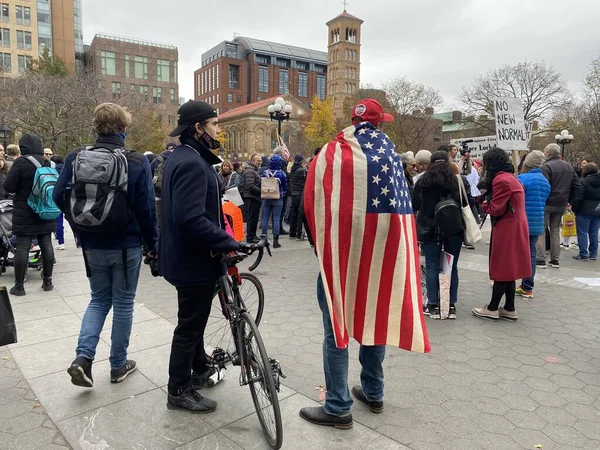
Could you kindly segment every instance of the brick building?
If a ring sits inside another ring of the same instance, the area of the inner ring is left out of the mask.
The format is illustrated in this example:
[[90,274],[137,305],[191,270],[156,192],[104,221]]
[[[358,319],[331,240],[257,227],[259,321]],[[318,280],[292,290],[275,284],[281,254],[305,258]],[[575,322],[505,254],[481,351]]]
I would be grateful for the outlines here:
[[81,0],[15,0],[1,0],[0,5],[0,75],[14,75],[25,72],[27,65],[32,59],[37,59],[47,48],[52,55],[60,57],[65,63],[68,69],[72,72],[83,67],[83,41],[81,7]]
[[240,106],[262,101],[267,98],[290,94],[306,105],[310,104],[314,95],[324,99],[326,95],[327,53],[250,38],[237,36],[231,41],[224,41],[202,55],[202,67],[194,72],[194,96],[196,100],[206,101],[221,113],[228,111]]
[[345,100],[354,96],[359,92],[360,80],[360,60],[361,30],[362,20],[348,13],[344,10],[342,14],[327,22],[328,32],[328,95],[332,97],[334,110],[336,117],[343,116]]
[[175,124],[179,102],[178,73],[178,50],[175,46],[100,34],[96,34],[86,53],[86,65],[104,80],[110,88],[115,99],[129,93],[142,96],[143,101],[148,102],[165,123]]

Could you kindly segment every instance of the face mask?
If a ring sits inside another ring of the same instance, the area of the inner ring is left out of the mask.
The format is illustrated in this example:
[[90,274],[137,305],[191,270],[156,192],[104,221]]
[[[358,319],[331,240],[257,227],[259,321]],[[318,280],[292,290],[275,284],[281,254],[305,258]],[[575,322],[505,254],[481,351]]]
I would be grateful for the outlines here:
[[203,134],[198,137],[198,141],[202,143],[212,150],[218,150],[221,146],[220,142],[219,141],[214,139],[205,131]]

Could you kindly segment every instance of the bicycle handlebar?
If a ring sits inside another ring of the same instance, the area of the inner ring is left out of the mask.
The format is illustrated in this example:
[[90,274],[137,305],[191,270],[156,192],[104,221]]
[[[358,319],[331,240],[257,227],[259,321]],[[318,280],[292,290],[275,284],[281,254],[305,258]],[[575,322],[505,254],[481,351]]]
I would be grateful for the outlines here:
[[270,249],[270,245],[268,240],[266,236],[263,236],[258,244],[244,244],[240,245],[239,253],[244,253],[248,256],[252,254],[256,251],[258,251],[258,256],[254,263],[247,269],[251,272],[255,270],[260,264],[262,260],[264,253],[265,248],[270,257],[272,255]]

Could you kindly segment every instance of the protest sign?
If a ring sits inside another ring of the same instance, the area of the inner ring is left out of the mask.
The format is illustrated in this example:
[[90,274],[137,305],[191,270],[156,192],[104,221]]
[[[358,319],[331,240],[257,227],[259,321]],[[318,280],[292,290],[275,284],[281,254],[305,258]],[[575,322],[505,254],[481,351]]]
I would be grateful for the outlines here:
[[490,149],[496,147],[496,138],[495,134],[490,136],[478,137],[458,139],[453,139],[450,141],[451,145],[455,145],[462,149],[462,142],[472,140],[466,145],[471,155],[471,159],[481,161],[485,152]]
[[496,125],[497,146],[505,150],[526,150],[528,145],[526,126],[524,118],[522,102],[521,98],[505,98],[497,97],[493,99],[495,113]]

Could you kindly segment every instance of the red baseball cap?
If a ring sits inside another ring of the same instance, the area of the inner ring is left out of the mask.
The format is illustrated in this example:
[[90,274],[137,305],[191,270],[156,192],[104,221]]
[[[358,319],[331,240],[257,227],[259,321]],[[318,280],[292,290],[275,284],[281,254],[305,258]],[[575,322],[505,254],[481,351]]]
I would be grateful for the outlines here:
[[362,99],[354,107],[352,111],[352,122],[355,124],[367,121],[376,126],[382,122],[391,122],[395,119],[392,115],[384,112],[382,107],[379,102],[374,99]]

